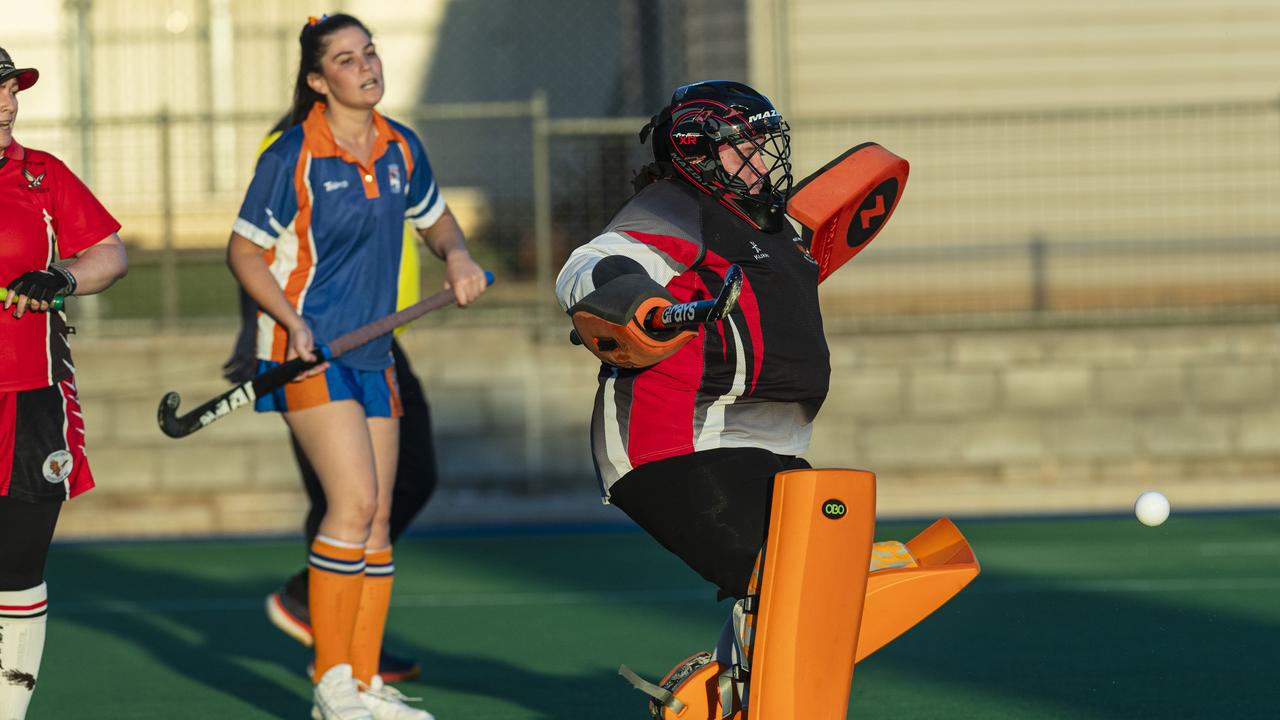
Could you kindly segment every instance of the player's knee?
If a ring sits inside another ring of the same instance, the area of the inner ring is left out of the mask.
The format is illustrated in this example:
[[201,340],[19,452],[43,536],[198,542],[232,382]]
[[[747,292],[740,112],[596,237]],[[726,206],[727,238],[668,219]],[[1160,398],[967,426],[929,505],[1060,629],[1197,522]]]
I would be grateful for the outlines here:
[[359,534],[363,537],[368,535],[374,523],[376,515],[376,503],[373,497],[367,498],[345,498],[340,502],[331,502],[323,524],[330,526],[338,526],[346,536]]
[[376,536],[381,533],[388,533],[391,523],[391,511],[389,506],[380,506],[371,518],[370,527],[371,535]]
[[366,523],[371,524],[379,511],[377,497],[372,493],[361,495],[352,499],[350,507],[353,515],[362,518]]

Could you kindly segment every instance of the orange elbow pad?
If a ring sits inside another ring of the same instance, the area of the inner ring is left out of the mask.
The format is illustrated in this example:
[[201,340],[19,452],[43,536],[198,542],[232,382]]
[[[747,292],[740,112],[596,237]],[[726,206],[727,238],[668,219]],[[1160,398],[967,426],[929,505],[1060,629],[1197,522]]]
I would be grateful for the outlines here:
[[568,310],[577,335],[588,350],[605,363],[621,368],[642,368],[651,366],[671,356],[696,335],[694,331],[651,331],[644,328],[644,320],[653,312],[674,304],[674,299],[667,290],[645,275],[631,274],[620,276],[592,292]]

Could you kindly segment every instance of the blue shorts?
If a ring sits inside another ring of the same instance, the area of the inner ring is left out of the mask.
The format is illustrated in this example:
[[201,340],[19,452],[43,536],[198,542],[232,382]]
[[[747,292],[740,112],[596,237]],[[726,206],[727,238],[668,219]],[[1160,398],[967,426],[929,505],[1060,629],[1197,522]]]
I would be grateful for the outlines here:
[[[258,412],[284,412],[301,410],[340,400],[354,400],[363,407],[366,417],[402,417],[403,411],[394,365],[381,370],[359,370],[332,363],[324,373],[307,378],[299,382],[291,382],[269,394],[257,397],[255,408]],[[259,360],[258,374],[264,373],[281,363]]]

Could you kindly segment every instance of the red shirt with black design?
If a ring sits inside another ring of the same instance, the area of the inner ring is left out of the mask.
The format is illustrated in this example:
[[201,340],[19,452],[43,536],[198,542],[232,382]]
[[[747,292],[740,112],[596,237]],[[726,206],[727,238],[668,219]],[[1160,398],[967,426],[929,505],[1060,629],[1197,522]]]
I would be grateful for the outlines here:
[[[26,149],[13,140],[0,154],[0,283],[6,285],[28,271],[44,269],[58,259],[71,257],[117,232],[121,227],[83,183],[62,162],[48,152]],[[65,318],[61,312],[27,312],[20,318],[14,318],[11,312],[0,312],[0,392],[20,391],[50,386],[73,374]]]
[[761,448],[779,455],[800,455],[808,449],[813,423],[829,390],[830,363],[818,298],[818,265],[790,223],[771,233],[757,231],[711,197],[676,179],[663,179],[643,188],[624,206],[596,238],[573,251],[557,279],[556,293],[565,310],[595,290],[594,267],[606,257],[621,255],[635,261],[651,279],[665,287],[679,303],[718,296],[730,264],[739,265],[745,277],[736,308],[723,320],[701,327],[697,336],[673,355],[651,367],[627,370],[602,364],[591,429],[593,456],[605,498],[614,482],[643,464],[699,451],[735,447]]

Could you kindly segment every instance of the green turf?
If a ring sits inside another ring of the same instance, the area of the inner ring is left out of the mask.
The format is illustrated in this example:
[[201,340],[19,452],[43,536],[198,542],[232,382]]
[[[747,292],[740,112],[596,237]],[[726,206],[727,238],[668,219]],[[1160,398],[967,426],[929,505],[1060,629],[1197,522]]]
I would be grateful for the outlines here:
[[[849,718],[1276,718],[1280,695],[1275,670],[1280,634],[1280,514],[1211,517],[1176,516],[1162,528],[1147,529],[1130,519],[960,522],[984,565],[982,577],[935,615],[857,668]],[[655,680],[680,659],[713,643],[725,610],[699,578],[639,532],[411,538],[399,544],[389,647],[423,660],[425,680],[402,686],[442,720],[645,718],[643,697],[615,674],[620,661]],[[45,663],[30,718],[306,718],[309,686],[300,673],[309,654],[265,622],[261,598],[303,561],[299,540],[190,543],[64,544],[55,547],[48,574],[52,603]],[[879,527],[878,537],[906,539],[922,522]]]

